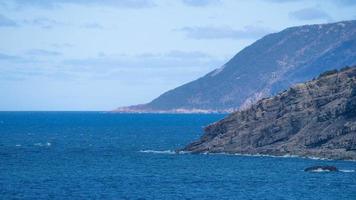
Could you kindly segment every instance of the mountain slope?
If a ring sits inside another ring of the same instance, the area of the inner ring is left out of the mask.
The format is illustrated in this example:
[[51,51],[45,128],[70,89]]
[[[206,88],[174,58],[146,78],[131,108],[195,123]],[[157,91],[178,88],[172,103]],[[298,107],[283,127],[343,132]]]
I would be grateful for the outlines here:
[[223,66],[194,81],[169,91],[163,94],[148,104],[120,108],[116,111],[125,112],[201,112],[220,111],[225,112],[247,107],[263,97],[272,95],[288,87],[292,84],[305,81],[320,74],[323,71],[348,65],[352,65],[356,64],[356,20],[329,24],[310,25],[288,28],[278,33],[270,34],[257,41],[251,45],[242,50]]
[[323,74],[318,79],[297,85],[273,97],[261,100],[247,109],[233,113],[224,119],[205,128],[205,133],[198,141],[191,144],[184,148],[183,151],[200,152],[211,152],[216,153],[220,152],[250,154],[260,154],[283,155],[288,154],[306,156],[315,156],[336,159],[351,159],[356,160],[356,66],[349,68],[345,68],[339,71],[330,71]]

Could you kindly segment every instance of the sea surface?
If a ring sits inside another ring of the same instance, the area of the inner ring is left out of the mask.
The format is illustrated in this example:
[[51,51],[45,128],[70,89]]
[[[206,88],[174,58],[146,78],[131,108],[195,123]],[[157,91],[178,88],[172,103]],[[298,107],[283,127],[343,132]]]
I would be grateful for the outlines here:
[[[172,151],[198,138],[202,133],[202,127],[224,117],[224,115],[166,114],[119,114],[96,112],[0,112],[0,199],[135,199],[254,199],[276,199],[297,200],[301,199],[326,200],[330,199],[341,200],[349,200],[356,199],[356,161],[337,161],[287,157],[247,156],[215,154],[200,155],[184,154],[176,154]],[[334,165],[344,171],[330,173],[324,172],[316,173],[304,172],[303,169],[314,165]]]

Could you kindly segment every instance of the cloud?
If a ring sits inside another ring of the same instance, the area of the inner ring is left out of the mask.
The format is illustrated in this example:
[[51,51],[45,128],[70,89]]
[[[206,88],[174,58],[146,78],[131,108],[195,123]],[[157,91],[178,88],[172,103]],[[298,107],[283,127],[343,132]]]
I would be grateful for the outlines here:
[[66,68],[66,72],[74,74],[80,74],[80,76],[89,76],[101,79],[108,79],[121,77],[123,73],[137,74],[145,73],[149,71],[159,73],[170,71],[170,72],[175,71],[195,72],[208,71],[213,69],[221,65],[227,60],[209,55],[202,52],[194,51],[190,52],[173,50],[169,52],[156,54],[152,53],[148,53],[133,55],[108,55],[101,53],[97,55],[99,56],[77,59],[66,59],[59,65]]
[[305,8],[303,9],[291,12],[289,14],[290,17],[295,19],[302,20],[320,20],[318,19],[327,20],[331,20],[331,17],[324,11],[320,9],[316,8]]
[[138,57],[145,58],[162,58],[179,59],[203,59],[207,58],[208,59],[212,57],[211,55],[198,51],[185,51],[173,50],[163,54],[149,54],[151,53],[142,54],[138,55]]
[[41,8],[50,9],[61,7],[61,6],[70,4],[74,5],[95,6],[106,6],[120,8],[129,8],[133,9],[146,8],[155,6],[153,0],[10,0],[11,4],[10,6],[19,8],[28,7],[37,7]]
[[261,37],[269,33],[273,32],[271,29],[263,27],[253,26],[246,26],[242,29],[233,29],[229,27],[186,27],[176,30],[179,31],[185,32],[185,33],[188,38],[197,39],[253,39]]
[[210,58],[211,56],[205,53],[198,51],[192,51],[188,52],[182,51],[173,50],[175,51],[171,51],[164,55],[168,57],[169,57],[185,59],[187,58],[194,59],[199,59]]
[[40,63],[42,64],[25,62],[20,64],[9,63],[5,65],[0,65],[0,69],[2,73],[0,73],[0,81],[16,81],[20,80],[33,79],[37,80],[40,78],[50,78],[57,79],[57,80],[66,78],[70,77],[70,75],[66,76],[66,77],[62,75],[67,73],[64,71],[60,71],[59,68],[49,63]]
[[17,21],[7,18],[7,17],[0,14],[0,28],[1,26],[6,27],[20,27],[26,25],[35,26],[47,29],[50,29],[54,27],[52,26],[59,25],[66,25],[63,23],[59,22],[55,20],[44,17],[36,18],[32,19],[18,20]]
[[87,58],[79,59],[70,59],[64,60],[62,64],[67,65],[79,66],[86,67],[103,67],[108,68],[112,67],[117,68],[176,68],[187,67],[191,68],[198,67],[204,67],[208,63],[215,62],[219,59],[208,54],[202,52],[196,51],[180,51],[174,50],[169,52],[159,54],[147,53],[135,55],[108,55],[101,53],[96,57]]
[[334,0],[335,3],[339,5],[346,6],[355,6],[356,4],[356,0]]
[[[13,63],[34,63],[38,61],[34,59],[28,59],[22,56],[18,55],[12,55],[4,53],[0,53],[0,62],[3,63],[8,63],[6,64]],[[0,64],[0,67],[4,67],[4,65]]]
[[[71,27],[75,26],[72,24],[61,22],[60,22],[56,20],[44,17],[38,17],[40,18],[31,19],[27,19],[22,21],[21,25],[26,25],[35,26],[46,29],[51,29],[56,26],[73,26]],[[104,27],[98,23],[86,23],[82,25],[78,25],[79,28],[92,29],[104,29]]]
[[56,51],[52,51],[40,49],[30,49],[32,50],[28,50],[26,53],[27,55],[36,56],[57,56],[62,55],[61,53]]
[[182,1],[185,5],[197,7],[202,7],[212,5],[217,5],[222,3],[221,0],[182,0]]
[[296,2],[300,2],[304,0],[264,0],[264,1],[276,3],[283,3]]
[[53,43],[51,44],[50,45],[50,46],[56,48],[56,49],[69,48],[73,47],[74,45],[70,43]]
[[[326,0],[323,2],[328,2],[341,6],[355,6],[356,4],[356,0]],[[282,3],[299,2],[309,2],[311,1],[303,0],[263,0],[263,1],[275,3]],[[319,3],[321,1],[318,1],[314,0],[315,3]]]
[[88,29],[101,29],[105,28],[101,25],[97,23],[89,23],[85,24],[81,27]]
[[16,54],[0,53],[0,65],[5,62],[8,64],[19,64],[17,63],[24,64],[29,64],[34,63],[36,64],[49,62],[52,63],[53,61],[48,58],[62,55],[62,53],[57,51],[46,50],[42,49],[31,49],[18,54]]
[[62,25],[64,24],[55,20],[43,17],[39,17],[41,18],[37,18],[29,20],[27,19],[22,21],[22,24],[34,26],[37,26],[45,29],[49,29],[54,28],[52,27],[58,25]]
[[193,73],[201,74],[202,71],[207,72],[226,62],[226,58],[221,58],[209,55],[203,52],[195,51],[183,51],[175,50],[164,53],[148,53],[132,55],[109,55],[102,53],[92,57],[67,59],[63,60],[59,59],[50,59],[49,56],[53,56],[60,55],[60,53],[37,49],[26,51],[23,57],[10,55],[0,53],[0,79],[16,80],[35,79],[40,78],[62,80],[91,80],[118,79],[118,77],[122,79],[127,79],[126,74],[131,77],[138,74],[147,73],[157,74],[164,73],[174,74],[175,72],[188,74]]
[[200,73],[209,71],[226,62],[226,58],[219,58],[197,51],[182,51],[174,50],[166,53],[148,53],[133,55],[108,55],[101,53],[94,57],[83,58],[79,59],[68,59],[59,64],[64,71],[75,76],[82,76],[89,77],[92,79],[125,79],[124,74],[131,74],[129,75],[138,74],[151,73],[156,74],[177,72],[178,73],[182,72],[187,73]]
[[10,19],[5,16],[0,14],[0,27],[13,27],[17,26],[17,24],[14,20]]
[[21,58],[21,57],[11,55],[0,53],[0,60],[17,61],[22,59]]

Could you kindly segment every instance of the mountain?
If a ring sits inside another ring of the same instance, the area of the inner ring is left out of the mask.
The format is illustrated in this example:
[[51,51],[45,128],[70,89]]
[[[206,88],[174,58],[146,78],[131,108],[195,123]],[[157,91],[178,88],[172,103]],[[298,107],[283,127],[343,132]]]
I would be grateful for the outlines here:
[[313,156],[336,159],[351,159],[356,160],[356,66],[339,70],[329,71],[321,75],[316,79],[302,84],[298,84],[283,92],[273,97],[260,100],[249,108],[231,114],[227,117],[220,121],[210,125],[205,128],[205,134],[201,137],[199,141],[192,143],[182,150],[198,153],[203,152],[221,153],[220,152],[248,154],[291,155],[309,156]]
[[356,64],[356,20],[328,24],[308,25],[288,28],[280,32],[267,35],[242,50],[223,66],[196,80],[169,91],[163,94],[149,103],[145,104],[120,108],[115,111],[120,112],[230,112],[239,108],[246,108],[261,98],[273,95],[295,83],[303,82],[312,78],[324,71],[348,65],[352,65]]

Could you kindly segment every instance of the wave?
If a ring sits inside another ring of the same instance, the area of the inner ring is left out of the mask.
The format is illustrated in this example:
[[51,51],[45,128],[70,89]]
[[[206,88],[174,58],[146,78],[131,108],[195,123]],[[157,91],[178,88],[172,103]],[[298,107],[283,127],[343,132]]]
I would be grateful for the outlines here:
[[[298,158],[307,159],[329,161],[333,161],[333,159],[319,157],[311,156],[303,156],[291,154],[279,155],[259,154],[260,153],[254,154],[234,153],[228,153],[224,152],[216,153],[207,152],[203,152],[199,154],[208,155],[222,155],[239,156],[258,157],[263,157],[282,158]],[[190,154],[193,152],[187,151],[182,151],[164,150],[141,150],[138,152],[145,153],[164,154]],[[346,172],[355,172],[352,170],[350,171],[346,170]],[[356,160],[343,160],[346,161],[356,161]]]
[[333,160],[331,159],[326,158],[311,156],[300,156],[298,157],[305,158],[315,160]]
[[350,173],[355,172],[355,170],[352,170],[342,169],[338,171],[341,171],[339,172]]
[[[213,153],[205,152],[202,154],[207,154],[230,155],[242,156],[255,157],[264,157],[281,158],[300,158],[307,159],[318,160],[333,161],[333,159],[325,158],[321,157],[309,156],[303,156],[291,154],[279,155],[260,154],[259,153],[255,154],[233,153]],[[356,160],[343,160],[346,161],[356,161]]]
[[281,158],[300,158],[300,156],[296,155],[287,154],[283,155],[276,155],[262,154],[256,153],[258,154],[247,154],[235,153],[232,155],[241,156],[257,157],[266,157]]
[[138,152],[142,153],[146,153],[161,154],[176,154],[176,152],[171,150],[141,150]]
[[[311,170],[311,172],[315,172],[319,173],[324,172],[333,172],[331,171],[326,169],[322,169],[318,168],[320,169]],[[355,170],[353,170],[341,169],[337,171],[340,171],[338,172],[351,173],[355,172]]]
[[312,170],[309,172],[333,172],[331,170],[323,169],[318,168],[318,169]]
[[50,142],[45,142],[47,143],[35,143],[34,146],[41,146],[39,147],[47,146],[48,147],[52,145]]
[[142,153],[146,153],[161,154],[188,154],[192,152],[185,151],[181,151],[165,150],[141,150],[138,152]]
[[331,159],[319,157],[309,156],[302,156],[291,154],[279,155],[261,154],[258,153],[256,154],[233,153],[234,154],[226,153],[203,153],[206,154],[215,154],[232,155],[240,156],[257,157],[264,157],[281,158],[302,158],[316,160],[333,160]]

